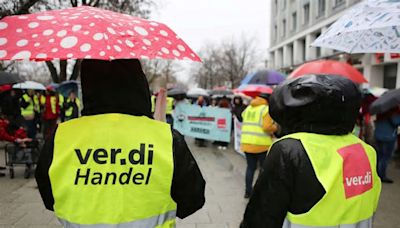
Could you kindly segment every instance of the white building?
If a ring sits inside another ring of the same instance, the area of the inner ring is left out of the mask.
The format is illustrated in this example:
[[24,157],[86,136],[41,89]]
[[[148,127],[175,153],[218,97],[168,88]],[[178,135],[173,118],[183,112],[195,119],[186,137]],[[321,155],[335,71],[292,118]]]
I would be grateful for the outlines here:
[[271,4],[271,25],[269,57],[268,64],[270,69],[276,69],[288,73],[298,66],[305,62],[320,59],[335,59],[350,62],[364,74],[365,78],[369,81],[371,86],[375,86],[389,88],[400,88],[400,56],[387,54],[383,55],[375,54],[354,54],[350,55],[330,49],[310,47],[310,44],[324,31],[341,16],[345,13],[345,9],[352,6],[361,0],[270,0]]

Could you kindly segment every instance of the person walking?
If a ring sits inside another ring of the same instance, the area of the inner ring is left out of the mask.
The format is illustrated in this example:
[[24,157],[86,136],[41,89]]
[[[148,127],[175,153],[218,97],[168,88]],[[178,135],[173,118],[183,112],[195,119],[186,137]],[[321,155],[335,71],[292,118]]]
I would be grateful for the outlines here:
[[245,180],[245,198],[249,198],[252,192],[254,175],[258,163],[261,168],[266,156],[267,152],[272,144],[272,139],[271,134],[277,130],[277,127],[274,123],[269,114],[268,100],[269,94],[264,94],[264,93],[253,99],[248,107],[243,111],[242,116],[243,120],[241,132],[241,150],[245,153],[247,164]]
[[30,89],[28,89],[26,93],[23,94],[20,100],[21,112],[22,115],[25,120],[25,124],[27,128],[27,133],[29,138],[34,139],[36,138],[37,129],[36,122],[36,116],[38,112],[39,100],[37,96],[35,95],[35,91]]
[[378,162],[378,173],[383,183],[393,183],[393,180],[387,177],[387,168],[390,160],[394,152],[397,139],[397,130],[400,125],[400,107],[396,107],[386,113],[378,114],[375,123],[375,130],[374,135],[377,152]]
[[144,227],[148,228],[159,227],[174,227],[175,217],[184,218],[201,208],[205,201],[204,195],[205,181],[182,135],[171,129],[169,124],[154,120],[151,113],[151,106],[149,86],[138,59],[122,59],[109,61],[84,59],[81,66],[81,73],[83,104],[82,116],[78,118],[59,124],[55,132],[46,141],[37,166],[36,179],[40,193],[46,208],[52,210],[65,227]]
[[42,115],[43,135],[45,139],[49,136],[50,136],[56,127],[58,119],[60,116],[63,102],[64,102],[63,96],[57,94],[54,88],[50,86],[48,86],[44,96],[41,96],[40,101],[41,106],[43,111]]
[[235,96],[233,100],[232,113],[233,116],[237,118],[239,122],[242,122],[242,114],[244,110],[245,110],[247,106],[243,104],[243,99],[239,96]]
[[376,211],[380,195],[381,183],[376,171],[376,153],[373,148],[351,133],[354,127],[360,106],[361,94],[357,87],[352,81],[339,76],[309,75],[287,81],[275,88],[270,100],[270,115],[282,128],[286,135],[272,145],[264,164],[264,172],[260,175],[245,211],[240,228],[255,228],[264,227],[281,228],[300,227],[304,228],[313,227],[326,227],[371,228],[373,216]]
[[67,121],[79,117],[80,107],[80,101],[78,97],[76,95],[74,91],[71,91],[68,97],[65,101],[63,106],[64,110],[64,121]]

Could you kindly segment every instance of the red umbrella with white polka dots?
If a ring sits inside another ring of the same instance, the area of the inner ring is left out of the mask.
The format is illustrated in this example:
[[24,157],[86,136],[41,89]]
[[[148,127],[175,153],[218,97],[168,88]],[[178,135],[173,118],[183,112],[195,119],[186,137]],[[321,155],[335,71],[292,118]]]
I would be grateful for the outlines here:
[[59,59],[101,59],[105,60],[130,58],[153,59],[157,58],[201,61],[185,42],[176,35],[169,27],[164,24],[128,15],[86,6],[43,12],[31,14],[5,17],[0,22],[0,60],[19,60],[26,59],[40,61]]

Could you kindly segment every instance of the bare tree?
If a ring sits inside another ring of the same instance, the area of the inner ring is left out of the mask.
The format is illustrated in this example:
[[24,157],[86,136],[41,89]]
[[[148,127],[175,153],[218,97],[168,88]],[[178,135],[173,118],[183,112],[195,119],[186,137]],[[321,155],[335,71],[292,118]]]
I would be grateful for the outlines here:
[[256,60],[257,52],[251,40],[251,39],[242,38],[238,43],[233,40],[229,41],[225,41],[215,46],[211,45],[207,45],[200,51],[200,55],[203,61],[203,64],[192,69],[192,75],[200,87],[208,89],[211,89],[217,86],[227,86],[231,88],[234,88],[238,86],[242,78],[254,67]]
[[[85,5],[106,9],[128,14],[147,18],[156,5],[154,0],[68,0],[70,1],[62,0],[17,0],[13,1],[5,0],[0,0],[0,18],[9,15],[22,14],[44,10],[63,9],[61,8],[74,7]],[[72,68],[68,66],[69,62],[65,60],[60,60],[58,61],[47,61],[46,65],[50,73],[52,80],[57,83],[68,80],[75,80],[79,77],[80,73],[81,60],[78,60],[71,62]],[[72,69],[69,72],[68,69]]]
[[148,80],[150,87],[155,87],[158,82],[160,88],[161,87],[167,87],[169,83],[170,84],[173,84],[177,82],[176,75],[180,70],[179,66],[172,60],[163,60],[157,59],[155,60],[141,60],[142,64],[143,70]]

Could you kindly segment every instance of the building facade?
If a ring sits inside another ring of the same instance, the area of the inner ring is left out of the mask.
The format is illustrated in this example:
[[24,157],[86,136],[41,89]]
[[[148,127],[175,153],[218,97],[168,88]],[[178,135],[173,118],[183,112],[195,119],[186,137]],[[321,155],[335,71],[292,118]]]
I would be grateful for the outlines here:
[[286,73],[290,73],[295,68],[303,63],[319,59],[334,59],[348,62],[361,71],[371,86],[383,87],[391,89],[400,87],[400,56],[392,54],[348,54],[330,49],[309,46],[315,39],[340,17],[346,12],[346,9],[361,1],[359,0],[270,0],[271,4],[271,10],[270,14],[271,20],[270,44],[268,66],[271,69],[279,70]]

